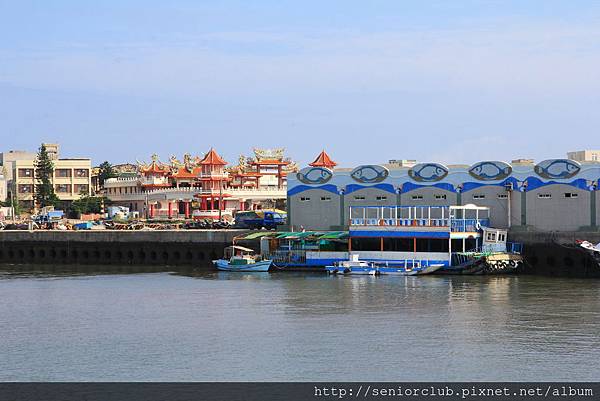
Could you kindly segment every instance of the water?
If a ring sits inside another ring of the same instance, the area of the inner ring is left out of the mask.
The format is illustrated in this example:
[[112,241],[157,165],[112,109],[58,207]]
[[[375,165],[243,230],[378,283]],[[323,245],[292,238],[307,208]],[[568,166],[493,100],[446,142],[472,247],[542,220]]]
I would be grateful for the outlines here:
[[189,381],[388,380],[392,381],[463,380],[599,380],[600,372],[600,281],[533,277],[329,277],[324,275],[283,273],[206,273],[190,276],[162,273],[147,274],[65,275],[0,273],[0,381]]

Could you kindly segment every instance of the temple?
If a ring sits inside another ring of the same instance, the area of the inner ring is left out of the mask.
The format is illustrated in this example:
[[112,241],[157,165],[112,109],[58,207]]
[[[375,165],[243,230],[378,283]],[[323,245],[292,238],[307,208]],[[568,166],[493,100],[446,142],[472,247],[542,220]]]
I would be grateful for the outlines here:
[[333,168],[337,165],[324,150],[322,150],[322,151],[312,163],[309,163],[309,166],[314,167],[323,167],[332,169]]
[[287,174],[298,170],[297,164],[284,156],[284,149],[254,149],[252,157],[240,156],[237,165],[231,166],[221,157],[215,149],[211,148],[203,157],[193,157],[189,154],[183,155],[183,162],[171,155],[168,163],[161,162],[157,155],[152,155],[150,163],[138,162],[136,174],[128,174],[106,180],[104,184],[104,195],[115,205],[124,206],[149,218],[204,218],[213,219],[226,218],[241,210],[252,210],[275,207],[282,207],[286,199],[287,185]]

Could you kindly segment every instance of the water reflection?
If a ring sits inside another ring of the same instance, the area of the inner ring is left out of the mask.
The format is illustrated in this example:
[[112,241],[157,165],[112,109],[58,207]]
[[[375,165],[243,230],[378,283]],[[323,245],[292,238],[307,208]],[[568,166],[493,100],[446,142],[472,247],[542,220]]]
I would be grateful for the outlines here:
[[21,268],[0,273],[0,352],[0,380],[221,380],[226,377],[231,380],[417,380],[425,373],[428,380],[596,380],[600,361],[600,281],[519,276],[477,277],[329,276],[319,273],[238,273],[204,270],[151,274],[122,274],[119,269],[90,274],[80,270],[26,271]]

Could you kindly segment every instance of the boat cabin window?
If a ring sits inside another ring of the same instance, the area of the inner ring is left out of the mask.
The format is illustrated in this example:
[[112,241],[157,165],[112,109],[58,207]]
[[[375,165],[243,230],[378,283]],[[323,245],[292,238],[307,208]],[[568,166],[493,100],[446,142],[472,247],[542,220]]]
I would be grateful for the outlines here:
[[491,242],[496,240],[496,233],[494,232],[487,232],[486,238],[486,242],[487,241]]
[[578,194],[576,193],[564,193],[564,197],[567,198],[577,198],[578,196]]
[[306,202],[310,201],[310,197],[301,197],[300,200],[302,202]]
[[423,199],[423,195],[413,195],[412,198],[414,200],[421,200]]
[[439,200],[442,199],[447,199],[447,198],[446,194],[436,194],[435,197],[435,199]]
[[378,201],[383,201],[387,200],[387,196],[377,196],[376,199]]
[[498,199],[507,199],[508,197],[508,195],[506,194],[498,194]]
[[327,196],[323,196],[325,197],[321,197],[321,201],[331,201],[331,197]]
[[539,195],[538,193],[538,198],[551,198],[552,196],[551,194],[545,193],[540,193]]
[[354,196],[354,200],[365,200],[365,196]]
[[473,199],[485,199],[485,195],[483,194],[474,194],[473,197]]

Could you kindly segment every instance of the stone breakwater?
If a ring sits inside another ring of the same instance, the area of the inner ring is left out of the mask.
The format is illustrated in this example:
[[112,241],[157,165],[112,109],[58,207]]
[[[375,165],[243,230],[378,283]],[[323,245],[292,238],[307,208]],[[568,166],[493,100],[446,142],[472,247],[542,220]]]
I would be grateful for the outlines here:
[[212,266],[212,260],[222,256],[223,248],[231,244],[234,237],[247,231],[245,230],[167,230],[145,231],[114,231],[110,230],[94,231],[12,231],[2,230],[0,234],[0,264],[53,265],[104,265],[160,267],[170,266],[195,267]]

